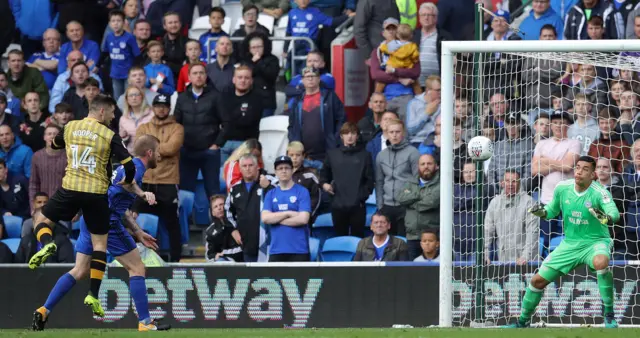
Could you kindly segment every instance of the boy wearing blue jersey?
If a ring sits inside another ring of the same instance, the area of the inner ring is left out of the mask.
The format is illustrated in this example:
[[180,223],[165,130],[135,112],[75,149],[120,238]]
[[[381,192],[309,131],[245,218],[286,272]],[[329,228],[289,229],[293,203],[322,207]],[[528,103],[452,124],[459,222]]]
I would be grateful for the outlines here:
[[113,32],[107,34],[103,48],[103,53],[108,53],[111,60],[110,75],[113,86],[113,97],[118,98],[124,93],[125,89],[128,72],[133,65],[135,58],[140,55],[140,51],[136,39],[131,33],[124,31],[125,13],[118,9],[114,9],[109,14],[109,26]]
[[[151,204],[155,204],[155,196],[149,192],[142,192],[139,188],[142,184],[142,179],[147,168],[151,169],[155,168],[159,158],[158,145],[158,139],[150,135],[144,135],[136,139],[134,151],[138,156],[133,159],[136,170],[134,179],[136,183],[131,189],[127,186],[118,184],[125,176],[124,166],[120,167],[114,171],[111,185],[108,190],[108,196],[110,212],[110,227],[107,246],[108,250],[129,273],[131,295],[134,301],[139,320],[138,331],[145,331],[168,330],[170,326],[160,324],[151,318],[149,313],[147,291],[145,280],[145,268],[134,240],[130,232],[144,245],[157,251],[156,239],[142,231],[135,221],[129,209],[138,195],[144,194],[144,199]],[[76,243],[76,260],[74,268],[60,278],[49,295],[45,304],[34,312],[32,327],[35,332],[43,330],[52,309],[77,282],[87,277],[90,270],[91,256],[93,249],[89,231],[86,224],[82,224],[79,237]]]
[[162,59],[164,55],[164,45],[157,41],[152,41],[147,44],[147,53],[151,62],[145,66],[144,69],[147,80],[145,86],[153,91],[169,96],[171,96],[175,91],[174,75],[169,66],[163,63]]
[[215,49],[217,40],[208,40],[214,38],[219,38],[223,36],[230,36],[222,30],[222,25],[223,25],[226,14],[225,10],[221,7],[213,7],[209,13],[209,22],[211,26],[211,31],[204,33],[200,36],[199,40],[202,50],[202,56],[207,63],[211,63],[215,61],[216,57],[216,53]]
[[262,222],[271,225],[271,242],[269,252],[269,262],[293,262],[310,260],[309,241],[309,229],[308,224],[310,219],[311,209],[310,195],[308,189],[292,181],[293,171],[293,163],[290,157],[282,156],[275,160],[274,165],[278,181],[276,188],[269,190],[265,196],[263,209],[261,214]]
[[[307,37],[314,41],[315,44],[318,45],[318,37],[321,26],[328,28],[335,27],[346,21],[350,17],[355,16],[354,11],[348,15],[343,15],[336,17],[331,17],[326,15],[316,7],[309,7],[311,0],[294,0],[298,7],[289,11],[288,15],[289,19],[286,31],[286,36],[297,37]],[[300,56],[306,55],[311,50],[311,46],[306,41],[298,41],[294,43],[295,55]],[[304,66],[304,61],[296,60],[296,74],[291,74],[291,77],[297,76]],[[288,40],[285,44],[285,55],[289,48]]]

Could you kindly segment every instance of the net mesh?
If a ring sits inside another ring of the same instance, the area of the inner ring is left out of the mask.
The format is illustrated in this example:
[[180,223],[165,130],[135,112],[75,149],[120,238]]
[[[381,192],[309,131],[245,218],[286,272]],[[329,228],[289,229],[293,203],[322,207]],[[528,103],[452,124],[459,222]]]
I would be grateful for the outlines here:
[[[640,185],[640,144],[633,145],[640,136],[638,97],[639,89],[640,53],[555,53],[459,53],[454,57],[455,79],[454,155],[453,256],[453,323],[460,327],[479,323],[501,325],[512,321],[520,315],[524,290],[539,266],[564,238],[561,219],[544,221],[527,213],[527,208],[537,202],[549,203],[558,182],[573,178],[572,167],[579,155],[590,155],[597,160],[596,178],[610,191],[621,214],[621,220],[608,229],[614,241],[611,250],[614,277],[615,315],[621,324],[640,324],[640,299],[636,296],[638,248],[637,228],[640,221],[636,192]],[[568,325],[600,324],[603,320],[603,310],[595,273],[582,265],[564,277],[552,282],[546,289],[532,322]],[[483,163],[474,163],[467,157],[465,143],[478,134],[494,139],[494,156]],[[556,118],[561,111],[571,118],[571,122]]]

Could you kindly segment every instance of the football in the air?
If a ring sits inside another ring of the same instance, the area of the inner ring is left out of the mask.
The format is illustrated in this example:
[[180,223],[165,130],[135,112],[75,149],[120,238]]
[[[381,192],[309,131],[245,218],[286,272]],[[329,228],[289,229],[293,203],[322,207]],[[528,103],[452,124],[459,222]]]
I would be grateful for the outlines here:
[[468,156],[474,161],[483,161],[488,159],[492,157],[493,153],[493,142],[488,138],[484,136],[477,136],[472,138],[469,142],[467,146],[468,152]]

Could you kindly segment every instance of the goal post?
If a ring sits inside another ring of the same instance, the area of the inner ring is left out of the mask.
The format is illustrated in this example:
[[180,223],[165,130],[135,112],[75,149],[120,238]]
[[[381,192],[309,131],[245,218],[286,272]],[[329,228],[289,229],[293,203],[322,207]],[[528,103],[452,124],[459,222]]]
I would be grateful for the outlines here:
[[[526,284],[535,270],[535,266],[525,272],[513,272],[521,274],[521,278],[513,283],[506,281],[501,286],[489,280],[482,284],[482,290],[476,290],[474,285],[463,285],[455,281],[460,269],[456,270],[454,250],[454,180],[456,176],[454,165],[454,120],[458,70],[455,66],[461,62],[455,56],[466,54],[474,55],[496,53],[503,53],[510,56],[524,59],[547,60],[555,60],[569,63],[594,65],[594,67],[613,68],[623,70],[640,71],[640,55],[620,56],[621,52],[640,52],[640,40],[610,40],[542,41],[443,41],[441,48],[441,127],[440,178],[441,182],[440,199],[440,265],[439,326],[444,327],[467,325],[475,320],[461,320],[459,310],[461,302],[472,307],[478,292],[487,293],[483,294],[486,304],[482,304],[488,312],[480,321],[491,318],[492,314],[502,312],[500,320],[511,318],[514,313],[519,313],[523,291],[522,285]],[[592,288],[596,279],[587,277],[596,275],[581,269],[579,275],[585,279],[575,279],[575,285],[580,284],[585,294],[581,297],[575,296],[575,292],[563,293],[567,290],[546,291],[542,303],[551,308],[562,305],[567,301],[586,302],[579,316],[601,316],[596,309],[589,309],[589,302],[600,308],[599,294],[596,287]],[[627,297],[635,303],[637,287],[627,283],[622,287],[614,287],[616,294],[616,314],[622,313],[624,305],[621,297]],[[485,267],[484,275],[501,275],[505,280],[511,278],[510,271],[516,271],[514,263]],[[584,323],[572,323],[571,318],[572,314],[566,314],[567,320],[560,319],[560,326],[576,326]],[[638,271],[634,269],[633,273],[625,276],[625,282],[639,279]],[[484,105],[487,101],[485,93],[476,93]],[[541,319],[545,316],[545,311],[536,311],[536,318]],[[466,263],[470,270],[476,263],[471,259]],[[507,304],[506,302],[500,303],[499,299],[515,300]],[[640,325],[640,317],[630,323]],[[531,106],[521,110],[531,110]],[[476,110],[473,114],[483,114]],[[480,89],[468,88],[472,91]],[[543,260],[538,258],[538,264]],[[473,274],[468,275],[473,279]]]

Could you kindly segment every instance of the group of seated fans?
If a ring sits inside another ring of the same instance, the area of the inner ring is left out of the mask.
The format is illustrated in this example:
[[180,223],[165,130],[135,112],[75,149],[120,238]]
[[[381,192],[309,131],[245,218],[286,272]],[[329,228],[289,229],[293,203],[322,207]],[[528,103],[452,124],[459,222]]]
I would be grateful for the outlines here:
[[[178,216],[178,189],[195,192],[201,183],[210,202],[210,225],[203,227],[206,261],[315,261],[311,237],[326,245],[335,237],[351,236],[363,239],[352,243],[353,261],[439,261],[441,118],[440,47],[443,40],[466,38],[450,24],[451,9],[459,0],[421,3],[414,23],[401,17],[394,5],[390,14],[370,11],[380,0],[363,0],[325,7],[310,5],[308,0],[271,2],[242,0],[242,26],[224,32],[225,8],[197,3],[198,10],[207,17],[211,28],[197,40],[187,38],[193,7],[179,1],[168,9],[153,1],[103,1],[95,5],[101,18],[88,22],[83,11],[43,1],[41,32],[33,34],[37,27],[25,26],[28,1],[12,0],[11,13],[20,32],[14,39],[22,48],[8,51],[8,70],[0,72],[0,212],[0,239],[21,238],[16,250],[0,241],[0,261],[25,263],[39,249],[29,223],[60,185],[68,159],[64,151],[52,149],[51,142],[69,121],[86,118],[93,99],[103,92],[112,96],[118,107],[112,127],[132,152],[134,140],[141,135],[152,135],[160,140],[158,167],[145,172],[142,189],[156,194],[156,206],[135,203],[133,212],[156,214],[168,233],[168,252],[160,252],[165,260],[179,262],[184,246]],[[597,158],[597,180],[610,191],[624,217],[610,229],[615,241],[616,258],[635,259],[640,255],[637,191],[640,186],[640,76],[629,70],[494,53],[484,56],[481,93],[464,90],[472,87],[473,55],[457,57],[454,129],[454,181],[453,192],[454,260],[508,261],[523,264],[546,256],[563,234],[561,219],[538,220],[526,212],[532,204],[551,200],[556,184],[572,177],[573,164],[581,154]],[[633,1],[575,0],[559,14],[554,1],[535,0],[515,33],[509,13],[502,6],[486,18],[485,39],[607,39],[640,38],[640,11]],[[361,120],[349,122],[329,71],[326,46],[335,35],[334,28],[354,16],[354,33],[358,47],[364,50],[375,89],[368,102],[368,111]],[[259,122],[281,109],[288,115],[288,147],[271,168],[264,167]],[[280,21],[290,8],[286,35],[313,40],[296,40],[284,49],[306,57],[306,62],[272,52],[271,30],[257,22],[262,14]],[[495,141],[494,157],[482,163],[482,176],[467,155],[466,142],[478,134]],[[73,224],[83,219],[78,215],[53,233],[59,250],[53,262],[73,262]],[[284,88],[286,107],[278,107],[275,88]],[[484,231],[484,253],[476,248],[480,223]],[[4,224],[17,220],[24,222],[19,235]],[[330,219],[330,235],[317,236],[325,219]],[[63,22],[53,21],[57,9]]]

